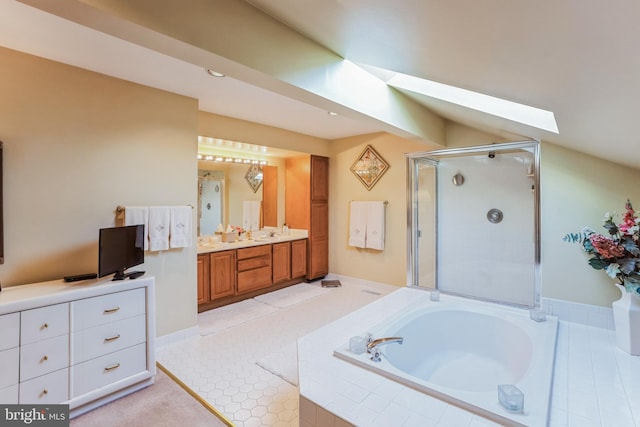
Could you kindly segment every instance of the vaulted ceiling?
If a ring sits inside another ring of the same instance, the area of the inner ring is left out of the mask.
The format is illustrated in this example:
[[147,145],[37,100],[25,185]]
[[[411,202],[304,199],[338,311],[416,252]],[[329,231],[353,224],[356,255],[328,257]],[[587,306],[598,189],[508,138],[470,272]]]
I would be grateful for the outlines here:
[[[263,123],[329,139],[380,131],[445,145],[443,120],[451,120],[500,135],[518,135],[544,140],[638,168],[640,160],[635,124],[640,96],[640,25],[640,2],[633,0],[606,2],[598,0],[488,1],[460,0],[257,0],[191,0],[187,2],[163,0],[4,0],[0,5],[0,45],[198,98],[202,110]],[[403,89],[393,88],[368,73],[369,67],[383,70],[383,74],[398,72],[554,112],[559,132],[554,133]],[[225,73],[228,77],[216,80],[203,72],[206,67]],[[327,111],[338,112],[338,116],[328,116]]]

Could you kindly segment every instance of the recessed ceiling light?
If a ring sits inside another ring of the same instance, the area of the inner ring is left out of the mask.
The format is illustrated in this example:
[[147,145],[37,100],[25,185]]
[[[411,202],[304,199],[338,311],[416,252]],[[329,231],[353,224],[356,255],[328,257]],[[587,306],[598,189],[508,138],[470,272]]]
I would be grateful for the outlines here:
[[332,111],[328,111],[328,114],[331,116],[336,116],[339,114],[337,113]]
[[206,71],[208,74],[214,77],[225,77],[225,74],[215,71],[209,68],[207,68]]

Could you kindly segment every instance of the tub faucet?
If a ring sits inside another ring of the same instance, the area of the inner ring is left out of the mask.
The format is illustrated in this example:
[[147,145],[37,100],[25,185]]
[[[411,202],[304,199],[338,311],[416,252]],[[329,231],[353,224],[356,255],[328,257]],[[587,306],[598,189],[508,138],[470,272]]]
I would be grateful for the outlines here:
[[377,347],[380,345],[392,343],[396,343],[403,344],[403,337],[386,337],[384,338],[379,338],[374,340],[370,340],[367,345],[367,352],[371,354],[371,360],[375,362],[381,362],[380,353]]

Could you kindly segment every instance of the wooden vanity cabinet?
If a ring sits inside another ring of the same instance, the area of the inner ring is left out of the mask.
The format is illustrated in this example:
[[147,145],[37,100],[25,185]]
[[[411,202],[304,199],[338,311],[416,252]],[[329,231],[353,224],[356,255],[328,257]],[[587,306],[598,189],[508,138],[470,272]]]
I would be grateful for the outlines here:
[[302,240],[296,240],[291,242],[291,278],[298,278],[305,277],[307,273],[307,240],[306,239]]
[[209,259],[210,265],[209,267],[210,273],[209,277],[210,281],[209,287],[210,297],[210,302],[219,298],[235,295],[236,285],[236,250],[228,250],[230,251],[214,252],[209,254]]
[[292,275],[291,266],[291,242],[285,242],[281,243],[276,243],[272,245],[273,271],[273,283],[277,283],[291,279]]
[[272,283],[272,252],[271,245],[262,245],[253,247],[238,249],[237,254],[238,261],[237,266],[237,293],[242,293],[270,286]]
[[209,297],[209,254],[200,254],[197,258],[197,297],[198,305],[204,304],[210,300]]
[[286,159],[285,182],[285,208],[286,222],[290,228],[305,229],[309,231],[307,257],[307,280],[312,280],[320,278],[328,274],[329,270],[328,259],[328,214],[329,172],[329,158],[311,155],[291,158]]

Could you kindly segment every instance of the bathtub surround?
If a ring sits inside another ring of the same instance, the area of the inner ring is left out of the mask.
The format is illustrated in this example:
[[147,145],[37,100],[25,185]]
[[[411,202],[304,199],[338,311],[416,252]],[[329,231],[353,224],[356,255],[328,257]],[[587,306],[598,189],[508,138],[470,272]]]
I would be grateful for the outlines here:
[[[557,318],[548,315],[546,322],[535,322],[529,319],[529,311],[446,295],[438,302],[431,302],[429,293],[416,288],[403,288],[371,305],[371,310],[379,309],[382,304],[398,307],[398,300],[410,303],[379,323],[361,330],[360,335],[370,334],[374,338],[398,336],[403,338],[403,345],[388,344],[380,348],[381,360],[371,361],[370,354],[354,355],[347,342],[333,350],[336,357],[453,405],[484,416],[502,425],[527,426],[544,426],[548,420],[557,328]],[[498,403],[498,385],[511,385],[520,389],[525,394],[525,411],[513,412],[504,410]],[[362,327],[358,322],[353,324]]]

